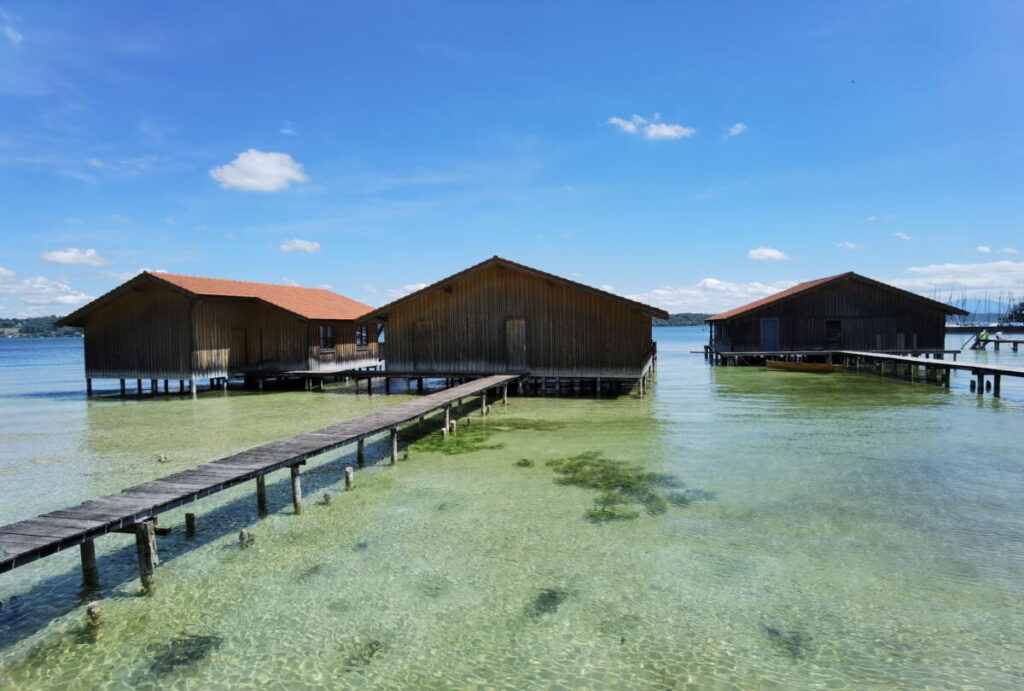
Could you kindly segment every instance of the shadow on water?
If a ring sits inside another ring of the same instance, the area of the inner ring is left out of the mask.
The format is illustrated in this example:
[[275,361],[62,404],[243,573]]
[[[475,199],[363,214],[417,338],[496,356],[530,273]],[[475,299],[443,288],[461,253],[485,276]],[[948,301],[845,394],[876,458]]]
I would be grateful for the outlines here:
[[[138,582],[138,568],[135,546],[133,541],[128,545],[97,557],[101,585],[89,587],[83,585],[80,571],[76,567],[45,578],[37,582],[26,592],[2,598],[4,605],[0,609],[0,647],[6,647],[44,628],[50,623],[92,600],[146,596],[139,583],[136,591],[127,593],[119,588],[133,581]],[[238,531],[258,524],[255,491],[197,515],[198,532],[192,539],[185,536],[184,525],[175,526],[172,535],[158,537],[158,554],[162,564]],[[311,468],[302,475],[305,512],[315,511],[325,505],[314,500],[317,492],[334,487],[339,495],[343,495],[344,467],[355,465],[355,455],[350,453]],[[267,483],[268,513],[274,513],[291,509],[291,483],[285,472],[280,480]],[[382,454],[370,452],[383,451],[384,441],[367,445],[367,467],[384,464],[368,460]],[[169,650],[166,659],[173,661],[180,651]],[[158,566],[155,587],[159,589],[160,571]],[[195,641],[181,644],[183,650]],[[77,554],[77,549],[64,550]]]

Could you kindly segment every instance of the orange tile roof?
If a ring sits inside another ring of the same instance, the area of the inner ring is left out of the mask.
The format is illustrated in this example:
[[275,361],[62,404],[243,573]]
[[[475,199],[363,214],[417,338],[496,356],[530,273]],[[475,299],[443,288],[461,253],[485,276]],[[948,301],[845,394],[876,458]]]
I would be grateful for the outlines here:
[[183,275],[159,272],[143,272],[150,277],[170,284],[195,295],[202,295],[258,299],[308,319],[317,320],[353,320],[372,310],[369,306],[325,289],[303,287]]
[[840,279],[853,278],[869,284],[903,294],[931,304],[938,309],[942,309],[948,314],[968,314],[962,310],[946,304],[860,275],[852,271],[805,282],[771,295],[706,319],[707,322],[725,320],[732,318],[813,290]]

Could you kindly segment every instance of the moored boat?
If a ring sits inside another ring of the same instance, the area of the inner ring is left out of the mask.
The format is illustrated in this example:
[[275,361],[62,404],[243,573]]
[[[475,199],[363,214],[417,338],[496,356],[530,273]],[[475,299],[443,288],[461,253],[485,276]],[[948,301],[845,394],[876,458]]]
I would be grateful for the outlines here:
[[840,371],[844,367],[840,364],[815,363],[792,361],[766,360],[766,366],[773,369],[802,372],[821,373],[831,373]]

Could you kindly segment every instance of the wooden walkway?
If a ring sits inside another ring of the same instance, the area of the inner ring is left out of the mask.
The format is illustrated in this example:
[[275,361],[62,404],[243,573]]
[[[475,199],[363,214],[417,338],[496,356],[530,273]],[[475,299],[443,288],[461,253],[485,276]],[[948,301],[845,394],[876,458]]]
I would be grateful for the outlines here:
[[978,363],[958,362],[888,354],[868,351],[838,351],[849,364],[850,359],[865,362],[873,362],[882,367],[887,364],[893,366],[902,365],[908,367],[925,367],[926,373],[942,375],[944,383],[948,386],[950,371],[955,370],[968,371],[976,377],[976,384],[972,381],[972,390],[976,385],[978,393],[984,393],[985,376],[991,376],[992,390],[995,396],[1000,396],[1001,380],[1002,376],[1024,377],[1024,368],[1018,368]]
[[[257,481],[257,497],[262,511],[266,505],[264,475],[288,467],[292,473],[293,499],[297,512],[301,512],[301,489],[298,470],[308,458],[358,442],[357,462],[361,466],[364,461],[364,439],[390,430],[392,463],[397,461],[397,433],[399,426],[412,422],[434,411],[444,409],[446,418],[444,433],[448,433],[450,408],[465,397],[483,395],[482,415],[487,413],[487,392],[500,388],[503,401],[507,400],[507,386],[522,375],[494,375],[484,377],[377,412],[367,416],[251,449],[201,466],[128,488],[119,493],[87,501],[77,506],[44,514],[31,519],[0,527],[0,574],[54,553],[77,545],[82,547],[83,572],[88,582],[96,577],[94,538],[112,532],[130,532],[135,533],[143,584],[147,586],[156,562],[154,516],[250,480]],[[192,530],[194,517],[186,516]]]

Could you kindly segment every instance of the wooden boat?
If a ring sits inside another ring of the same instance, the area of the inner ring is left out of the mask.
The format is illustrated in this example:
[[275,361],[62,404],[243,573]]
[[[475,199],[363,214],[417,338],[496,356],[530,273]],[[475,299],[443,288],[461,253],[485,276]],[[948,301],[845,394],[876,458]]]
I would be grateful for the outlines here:
[[766,360],[766,366],[773,369],[801,372],[820,373],[834,373],[842,370],[843,365],[839,364],[815,363],[792,361]]

